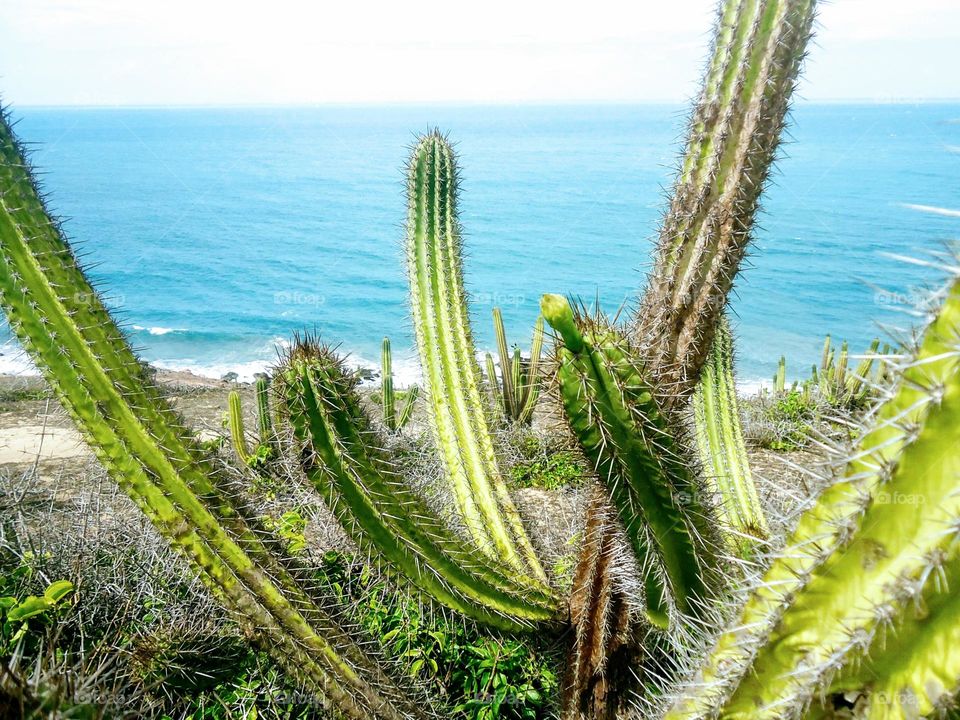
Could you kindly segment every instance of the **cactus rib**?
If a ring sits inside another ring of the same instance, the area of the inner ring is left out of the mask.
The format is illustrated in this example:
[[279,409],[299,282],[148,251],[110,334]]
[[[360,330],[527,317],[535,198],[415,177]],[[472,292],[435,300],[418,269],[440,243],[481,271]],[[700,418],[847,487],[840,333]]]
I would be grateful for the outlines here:
[[547,580],[523,527],[498,467],[481,397],[478,368],[471,337],[463,279],[460,228],[456,213],[457,177],[452,150],[441,135],[433,133],[421,139],[414,150],[409,169],[407,247],[412,314],[429,397],[430,423],[462,518],[476,546],[492,556],[543,583]]
[[815,8],[815,0],[724,0],[719,14],[712,57],[699,101],[693,113],[685,153],[669,209],[660,232],[658,253],[637,320],[640,344],[648,351],[651,380],[669,405],[692,392],[709,350],[718,319],[748,245],[759,198],[774,159],[789,102],[811,31]]
[[694,396],[695,431],[707,482],[719,500],[717,504],[724,520],[724,528],[730,536],[731,544],[747,553],[754,539],[767,539],[768,531],[766,521],[749,466],[741,425],[733,368],[733,341],[728,321],[722,317],[711,354],[704,368]]
[[25,159],[4,115],[0,120],[0,295],[12,329],[36,362],[106,469],[182,555],[186,556],[206,584],[231,608],[241,623],[266,634],[269,646],[280,662],[349,717],[403,718],[422,715],[334,621],[304,594],[231,503],[211,481],[212,470],[185,427],[154,386],[76,262],[56,223],[49,218],[34,184]]
[[490,566],[490,559],[477,551],[463,550],[463,543],[451,535],[418,497],[389,473],[385,461],[379,459],[351,378],[345,373],[339,360],[328,350],[308,340],[297,343],[279,374],[284,387],[282,399],[295,433],[303,447],[300,457],[305,473],[340,519],[343,526],[362,546],[371,547],[426,594],[476,620],[505,629],[528,629],[532,622],[552,620],[557,616],[557,599],[509,576],[511,571]]
[[[855,661],[881,628],[926,581],[931,581],[955,549],[960,503],[957,482],[960,471],[960,349],[960,279],[948,291],[943,307],[925,332],[915,359],[904,369],[895,394],[879,407],[840,479],[823,492],[812,507],[801,516],[783,551],[776,556],[740,612],[733,629],[721,635],[698,679],[698,688],[679,701],[668,718],[705,717],[721,706],[723,717],[779,717],[805,704],[831,673],[847,662]],[[728,694],[730,681],[744,677]],[[914,499],[911,505],[896,498]]]

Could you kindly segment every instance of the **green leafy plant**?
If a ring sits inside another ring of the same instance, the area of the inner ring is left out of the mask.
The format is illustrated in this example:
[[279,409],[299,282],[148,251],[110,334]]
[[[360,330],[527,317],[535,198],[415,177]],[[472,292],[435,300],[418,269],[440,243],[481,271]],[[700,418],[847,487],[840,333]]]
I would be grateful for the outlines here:
[[12,596],[0,596],[0,655],[4,656],[9,655],[26,636],[32,624],[41,623],[55,614],[67,601],[74,590],[73,583],[66,580],[60,580],[49,584],[42,595],[28,595],[22,599]]

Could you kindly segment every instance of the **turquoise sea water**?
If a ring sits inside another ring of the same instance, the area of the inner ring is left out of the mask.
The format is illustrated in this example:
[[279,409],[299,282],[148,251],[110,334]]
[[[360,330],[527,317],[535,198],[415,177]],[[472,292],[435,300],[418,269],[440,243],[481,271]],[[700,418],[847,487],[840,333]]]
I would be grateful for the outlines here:
[[[147,361],[216,376],[232,370],[248,377],[276,357],[276,346],[298,329],[315,329],[363,363],[375,364],[382,335],[391,335],[402,376],[415,374],[401,245],[405,212],[403,165],[415,131],[439,125],[457,142],[462,168],[461,218],[467,233],[467,270],[478,347],[492,346],[491,307],[502,306],[510,339],[527,345],[541,292],[566,292],[599,302],[609,312],[636,299],[685,127],[682,107],[638,106],[411,107],[170,109],[13,109],[21,138],[31,144],[54,209],[67,218],[66,227]],[[904,326],[911,319],[901,311],[938,273],[888,256],[894,254],[921,257],[960,235],[960,105],[830,105],[801,105],[795,110],[791,136],[766,199],[749,265],[737,283],[738,374],[744,383],[771,376],[782,352],[797,373],[817,358],[824,333],[849,339],[854,350],[865,348],[881,324]],[[24,357],[8,341],[0,358],[0,372],[24,367]]]

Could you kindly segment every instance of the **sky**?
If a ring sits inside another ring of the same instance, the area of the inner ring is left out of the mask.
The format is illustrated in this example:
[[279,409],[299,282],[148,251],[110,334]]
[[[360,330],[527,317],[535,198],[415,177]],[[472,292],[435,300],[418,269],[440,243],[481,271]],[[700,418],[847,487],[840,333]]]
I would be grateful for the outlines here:
[[[297,0],[259,2],[212,0],[1,0],[0,5],[0,99],[15,105],[208,105],[443,102],[464,103],[685,101],[695,92],[708,47],[716,0],[486,0],[482,2],[366,0],[340,2]],[[804,100],[960,99],[960,0],[834,0],[821,6],[818,32],[799,94]]]

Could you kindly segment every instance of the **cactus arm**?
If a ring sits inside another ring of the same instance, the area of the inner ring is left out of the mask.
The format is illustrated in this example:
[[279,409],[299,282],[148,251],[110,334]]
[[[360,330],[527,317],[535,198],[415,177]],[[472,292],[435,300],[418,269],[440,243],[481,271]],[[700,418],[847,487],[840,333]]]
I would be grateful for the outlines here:
[[669,210],[662,225],[657,256],[637,320],[640,345],[648,350],[651,378],[670,404],[691,394],[708,353],[717,322],[749,242],[759,198],[775,156],[790,97],[811,31],[815,4],[814,0],[723,0],[716,29],[713,53],[700,98],[691,119],[689,138]]
[[498,379],[495,361],[489,352],[485,354],[485,364],[490,392],[496,409],[500,414],[505,416],[506,412],[503,393]]
[[294,431],[304,448],[301,458],[306,474],[341,521],[342,526],[363,546],[371,547],[425,593],[465,615],[494,626],[514,630],[528,628],[531,622],[555,619],[557,612],[557,599],[508,576],[508,572],[490,567],[484,556],[464,550],[461,541],[451,536],[419,499],[389,475],[384,463],[376,461],[358,398],[339,362],[329,352],[313,346],[299,345],[282,374],[285,387],[283,398]]
[[238,391],[232,389],[228,396],[228,422],[230,429],[231,437],[235,452],[239,460],[245,465],[250,464],[251,456],[247,444],[245,426],[242,408],[242,401]]
[[[34,186],[28,167],[4,116],[0,125],[0,293],[10,324],[105,467],[178,551],[188,558],[200,576],[247,626],[262,627],[276,656],[291,672],[333,702],[345,715],[360,719],[372,712],[381,719],[420,715],[385,683],[379,691],[375,683],[384,677],[348,637],[303,595],[227,499],[210,480],[212,470],[199,453],[188,432],[154,386],[81,271],[55,223],[50,220]],[[359,668],[372,679],[369,683],[360,678]]]
[[269,399],[269,382],[267,378],[263,377],[258,377],[255,384],[255,393],[257,405],[257,414],[259,438],[261,443],[272,448],[275,446],[275,436]]
[[451,148],[436,132],[423,138],[413,152],[408,178],[409,207],[407,245],[411,293],[411,309],[429,397],[430,420],[460,514],[477,548],[545,584],[546,577],[535,555],[497,464],[479,390],[479,371],[470,334],[463,280],[460,231],[456,213],[456,173]]
[[381,398],[384,423],[391,430],[396,430],[397,427],[392,369],[392,352],[389,338],[384,337],[382,342],[381,385]]
[[[612,331],[600,329],[581,332],[569,303],[561,296],[545,295],[541,303],[542,314],[565,342],[558,350],[558,376],[561,398],[569,421],[582,446],[607,485],[635,551],[643,559],[652,552],[670,586],[675,605],[684,616],[695,616],[703,610],[707,584],[704,573],[712,561],[704,547],[706,510],[701,507],[689,470],[674,448],[671,434],[639,369],[630,359],[630,351]],[[647,593],[647,613],[652,622],[662,627],[668,622],[661,592]],[[658,573],[652,567],[647,573],[648,591],[658,583]],[[683,492],[692,507],[684,507],[678,493]]]
[[714,342],[714,346],[702,373],[694,395],[695,430],[702,463],[710,489],[719,497],[719,507],[732,545],[744,552],[750,552],[751,539],[768,537],[768,531],[765,518],[749,466],[745,444],[743,438],[734,378],[732,336],[727,320],[722,318]]
[[[842,477],[822,493],[813,506],[801,516],[783,551],[778,554],[741,610],[734,629],[721,634],[695,686],[666,716],[672,720],[711,715],[720,706],[724,717],[775,717],[805,703],[826,674],[857,654],[856,647],[871,637],[890,609],[900,607],[899,593],[929,574],[954,538],[960,506],[956,485],[960,472],[960,432],[960,281],[955,281],[938,316],[927,328],[914,361],[904,370],[895,393],[875,412]],[[918,499],[915,505],[883,500],[898,497]],[[744,680],[729,690],[740,676]]]
[[529,423],[536,407],[540,392],[540,368],[544,338],[544,321],[542,315],[539,315],[535,323],[531,344],[530,362],[528,367],[524,391],[524,400],[519,420],[524,424]]
[[506,417],[513,418],[517,417],[518,400],[517,393],[521,390],[512,371],[512,364],[500,308],[494,307],[492,311],[496,342],[502,377],[502,393]]
[[397,428],[402,429],[407,425],[411,417],[416,402],[419,396],[419,386],[414,385],[409,388],[405,402],[397,421]]

